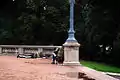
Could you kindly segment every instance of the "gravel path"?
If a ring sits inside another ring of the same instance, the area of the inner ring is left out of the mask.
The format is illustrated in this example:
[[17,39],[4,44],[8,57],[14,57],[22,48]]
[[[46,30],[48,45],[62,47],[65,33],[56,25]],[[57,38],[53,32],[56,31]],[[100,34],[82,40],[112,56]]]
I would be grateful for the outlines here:
[[[17,58],[14,56],[0,56],[0,80],[78,80],[77,78],[71,78],[66,75],[67,72],[74,72],[78,71],[73,68],[71,67],[68,67],[56,65],[51,64],[51,60],[45,59],[31,59]],[[83,80],[84,79],[79,79],[79,80]]]

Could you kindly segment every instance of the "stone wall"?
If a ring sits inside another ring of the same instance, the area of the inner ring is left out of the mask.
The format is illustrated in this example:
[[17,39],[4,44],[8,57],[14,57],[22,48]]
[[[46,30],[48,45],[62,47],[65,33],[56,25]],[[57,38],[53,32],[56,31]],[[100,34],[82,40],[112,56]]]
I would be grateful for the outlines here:
[[48,54],[52,54],[52,53],[54,50],[54,48],[61,48],[61,46],[43,46],[29,45],[0,45],[0,54],[17,54],[15,55],[19,54],[30,53],[41,53],[45,55]]

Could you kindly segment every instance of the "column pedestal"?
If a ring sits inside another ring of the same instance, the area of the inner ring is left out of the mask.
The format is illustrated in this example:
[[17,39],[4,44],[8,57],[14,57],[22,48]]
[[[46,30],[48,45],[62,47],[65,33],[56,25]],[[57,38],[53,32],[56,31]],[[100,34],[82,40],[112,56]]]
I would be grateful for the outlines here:
[[63,65],[64,65],[68,66],[66,65],[70,66],[68,65],[75,66],[79,66],[80,65],[79,58],[79,50],[80,44],[76,42],[72,41],[74,42],[66,42],[63,44],[64,48],[64,60]]

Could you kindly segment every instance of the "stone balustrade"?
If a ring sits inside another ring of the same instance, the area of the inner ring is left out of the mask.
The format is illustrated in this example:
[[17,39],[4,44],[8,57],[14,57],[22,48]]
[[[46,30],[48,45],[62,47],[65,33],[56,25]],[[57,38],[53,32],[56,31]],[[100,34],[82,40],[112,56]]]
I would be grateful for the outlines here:
[[30,53],[43,53],[44,55],[47,54],[52,54],[52,53],[54,50],[54,48],[61,48],[61,46],[43,46],[29,45],[0,45],[0,54],[4,54],[5,53],[10,54],[10,53],[14,54],[18,54],[19,52],[19,54]]

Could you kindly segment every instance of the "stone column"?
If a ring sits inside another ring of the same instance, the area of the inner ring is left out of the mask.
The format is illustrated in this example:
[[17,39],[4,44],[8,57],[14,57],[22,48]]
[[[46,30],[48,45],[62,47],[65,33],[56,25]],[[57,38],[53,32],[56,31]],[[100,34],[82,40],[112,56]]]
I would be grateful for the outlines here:
[[80,45],[77,41],[74,36],[75,31],[74,30],[74,8],[75,0],[69,0],[70,6],[70,27],[68,33],[68,38],[64,44],[63,43],[64,49],[64,60],[63,64],[66,65],[80,65],[79,60],[79,47]]
[[21,48],[18,48],[18,52],[19,54],[23,54],[23,48],[19,47]]

